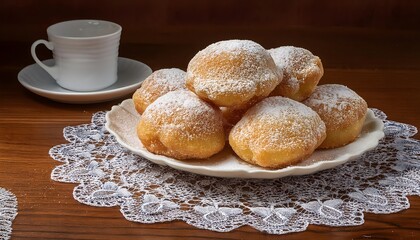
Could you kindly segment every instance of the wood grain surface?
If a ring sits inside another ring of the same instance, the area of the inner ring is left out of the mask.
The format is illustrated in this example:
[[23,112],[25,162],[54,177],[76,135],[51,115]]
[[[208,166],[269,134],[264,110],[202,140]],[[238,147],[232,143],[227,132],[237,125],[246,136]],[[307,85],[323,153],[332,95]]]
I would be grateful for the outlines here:
[[[164,1],[102,1],[99,6],[97,1],[3,1],[0,16],[2,56],[0,60],[0,185],[16,194],[19,204],[18,215],[13,223],[12,239],[330,239],[420,239],[420,197],[410,196],[410,208],[395,214],[365,214],[365,223],[361,226],[341,227],[309,226],[305,232],[277,236],[261,233],[250,227],[243,227],[227,233],[221,233],[197,229],[179,221],[155,224],[140,224],[126,221],[117,208],[100,208],[83,205],[73,199],[72,192],[75,185],[55,182],[50,179],[51,169],[60,164],[49,157],[48,152],[51,147],[65,142],[62,131],[65,126],[88,123],[93,113],[109,109],[130,96],[99,104],[77,105],[58,103],[33,94],[21,86],[17,80],[17,74],[25,66],[33,63],[29,51],[31,43],[39,38],[46,38],[45,30],[48,25],[63,20],[81,18],[96,18],[112,20],[124,27],[119,55],[144,62],[155,70],[167,67],[178,67],[184,69],[193,55],[208,44],[223,39],[242,38],[255,40],[267,48],[283,45],[295,45],[307,48],[322,59],[326,71],[320,83],[338,83],[346,85],[356,91],[368,102],[369,106],[383,110],[390,119],[420,127],[420,60],[419,1],[345,1],[342,5],[335,1],[299,1],[300,4],[284,1],[267,1],[267,6],[257,2],[237,1]],[[41,47],[38,52],[44,59],[51,58],[51,53]],[[239,2],[248,3],[238,7]],[[33,13],[33,19],[26,16]]]

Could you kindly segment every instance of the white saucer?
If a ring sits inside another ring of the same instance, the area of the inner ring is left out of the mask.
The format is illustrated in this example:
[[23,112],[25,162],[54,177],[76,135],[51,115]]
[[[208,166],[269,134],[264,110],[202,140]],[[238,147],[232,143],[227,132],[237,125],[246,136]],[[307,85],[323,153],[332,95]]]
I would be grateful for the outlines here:
[[369,109],[360,136],[353,142],[345,146],[339,148],[323,150],[317,150],[309,157],[303,161],[295,165],[280,169],[267,169],[249,164],[239,159],[230,147],[226,146],[224,150],[208,159],[202,160],[193,160],[183,161],[168,157],[151,153],[143,146],[138,137],[136,131],[136,127],[141,117],[135,109],[132,99],[127,99],[120,104],[112,107],[111,111],[107,111],[105,128],[116,137],[117,142],[134,153],[139,155],[155,163],[168,166],[176,169],[199,174],[211,176],[231,178],[250,178],[269,179],[278,178],[295,175],[311,174],[323,170],[335,167],[357,158],[362,154],[378,145],[379,140],[384,136],[383,127],[383,122],[375,116],[373,112]]
[[[135,60],[119,57],[118,62],[118,79],[116,83],[106,88],[97,91],[83,92],[79,92],[67,90],[59,86],[51,76],[37,64],[30,65],[21,70],[18,75],[18,79],[21,84],[30,91],[41,96],[60,102],[71,103],[94,103],[107,101],[118,98],[133,92],[140,87],[142,81],[149,76],[152,72],[151,68],[145,64]],[[45,64],[50,66],[54,64],[54,60],[52,59],[43,61]]]

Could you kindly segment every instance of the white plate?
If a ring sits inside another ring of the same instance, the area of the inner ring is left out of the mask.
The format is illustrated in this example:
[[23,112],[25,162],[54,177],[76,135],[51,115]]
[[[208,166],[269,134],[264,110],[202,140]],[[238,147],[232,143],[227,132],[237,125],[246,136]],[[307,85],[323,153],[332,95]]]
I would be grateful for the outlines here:
[[[59,86],[53,78],[43,69],[37,64],[33,64],[26,67],[19,72],[18,79],[21,84],[30,91],[41,96],[60,102],[71,103],[91,103],[107,101],[118,98],[133,92],[140,87],[141,82],[152,73],[152,70],[145,64],[135,60],[119,57],[118,62],[118,79],[116,83],[106,88],[97,91],[83,92],[70,91]],[[43,61],[45,64],[50,66],[54,64],[54,60],[52,59]]]
[[186,160],[182,161],[160,155],[153,154],[145,149],[139,140],[136,134],[136,126],[141,116],[136,112],[132,99],[127,99],[119,105],[113,107],[106,115],[106,127],[109,132],[114,135],[120,144],[131,151],[155,163],[172,167],[181,170],[199,174],[219,177],[238,178],[264,178],[268,179],[277,178],[293,175],[301,175],[314,173],[318,171],[335,167],[359,156],[363,153],[377,146],[380,139],[384,136],[383,129],[383,122],[374,116],[373,112],[369,110],[363,127],[362,132],[357,140],[343,147],[327,150],[317,150],[307,159],[296,165],[276,170],[265,169],[260,167],[249,164],[241,160],[236,156],[231,148],[227,146],[223,151],[205,160]]

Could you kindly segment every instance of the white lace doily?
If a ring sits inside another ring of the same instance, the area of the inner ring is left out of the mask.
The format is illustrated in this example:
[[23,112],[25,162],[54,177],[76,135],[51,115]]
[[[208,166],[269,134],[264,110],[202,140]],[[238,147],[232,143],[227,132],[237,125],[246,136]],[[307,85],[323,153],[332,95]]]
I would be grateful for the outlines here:
[[120,211],[127,220],[144,223],[151,223],[181,220],[196,227],[221,232],[227,232],[244,225],[248,225],[258,230],[274,234],[304,231],[309,224],[333,226],[351,226],[364,224],[364,212],[383,214],[394,213],[410,207],[407,195],[420,195],[420,141],[409,138],[417,133],[417,129],[410,125],[386,120],[386,114],[374,108],[375,115],[384,120],[385,137],[375,149],[364,154],[358,159],[337,167],[310,175],[289,177],[273,180],[255,180],[219,178],[197,175],[154,164],[122,148],[104,128],[105,112],[95,113],[90,124],[65,127],[64,136],[69,143],[55,146],[49,150],[52,158],[63,163],[52,171],[51,179],[62,182],[78,183],[73,192],[74,198],[80,202],[92,206],[105,207],[120,206]]
[[0,239],[9,239],[12,231],[12,222],[16,216],[17,214],[17,200],[14,194],[13,194],[5,189],[0,187]]

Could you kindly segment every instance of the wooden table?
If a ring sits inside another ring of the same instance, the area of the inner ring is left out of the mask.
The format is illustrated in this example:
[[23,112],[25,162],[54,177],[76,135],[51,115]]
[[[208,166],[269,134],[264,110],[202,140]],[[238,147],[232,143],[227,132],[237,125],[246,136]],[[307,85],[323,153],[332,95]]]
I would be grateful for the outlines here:
[[[304,232],[278,236],[265,234],[248,227],[242,227],[229,233],[220,233],[197,229],[179,221],[155,224],[140,224],[126,221],[117,208],[102,208],[86,206],[73,199],[72,192],[75,185],[55,182],[50,179],[51,170],[60,163],[49,158],[48,151],[52,146],[66,142],[63,137],[62,130],[65,126],[89,123],[92,113],[102,110],[107,110],[130,96],[104,103],[85,105],[73,105],[54,102],[31,93],[22,87],[17,80],[17,73],[25,66],[32,63],[29,53],[30,42],[8,42],[2,45],[7,60],[1,59],[0,71],[0,185],[16,194],[19,202],[18,215],[13,224],[12,239],[211,239],[420,239],[420,197],[409,197],[411,208],[395,214],[384,215],[374,214],[365,214],[365,224],[354,227],[339,227],[311,226]],[[291,29],[286,38],[281,38],[281,33],[271,33],[253,32],[249,38],[263,42],[265,47],[295,43],[307,47],[322,58],[326,70],[321,83],[338,83],[346,85],[356,91],[368,102],[369,106],[381,109],[393,120],[410,124],[420,127],[420,54],[418,43],[420,38],[418,34],[395,34],[387,32],[345,31],[339,29],[321,30],[305,29]],[[154,70],[165,67],[178,67],[185,68],[189,60],[199,49],[220,36],[212,36],[210,30],[209,37],[196,38],[197,42],[177,43],[142,44],[122,42],[120,56],[129,57],[149,64]],[[235,33],[222,36],[226,38],[232,37]],[[419,134],[415,138],[420,139]]]

